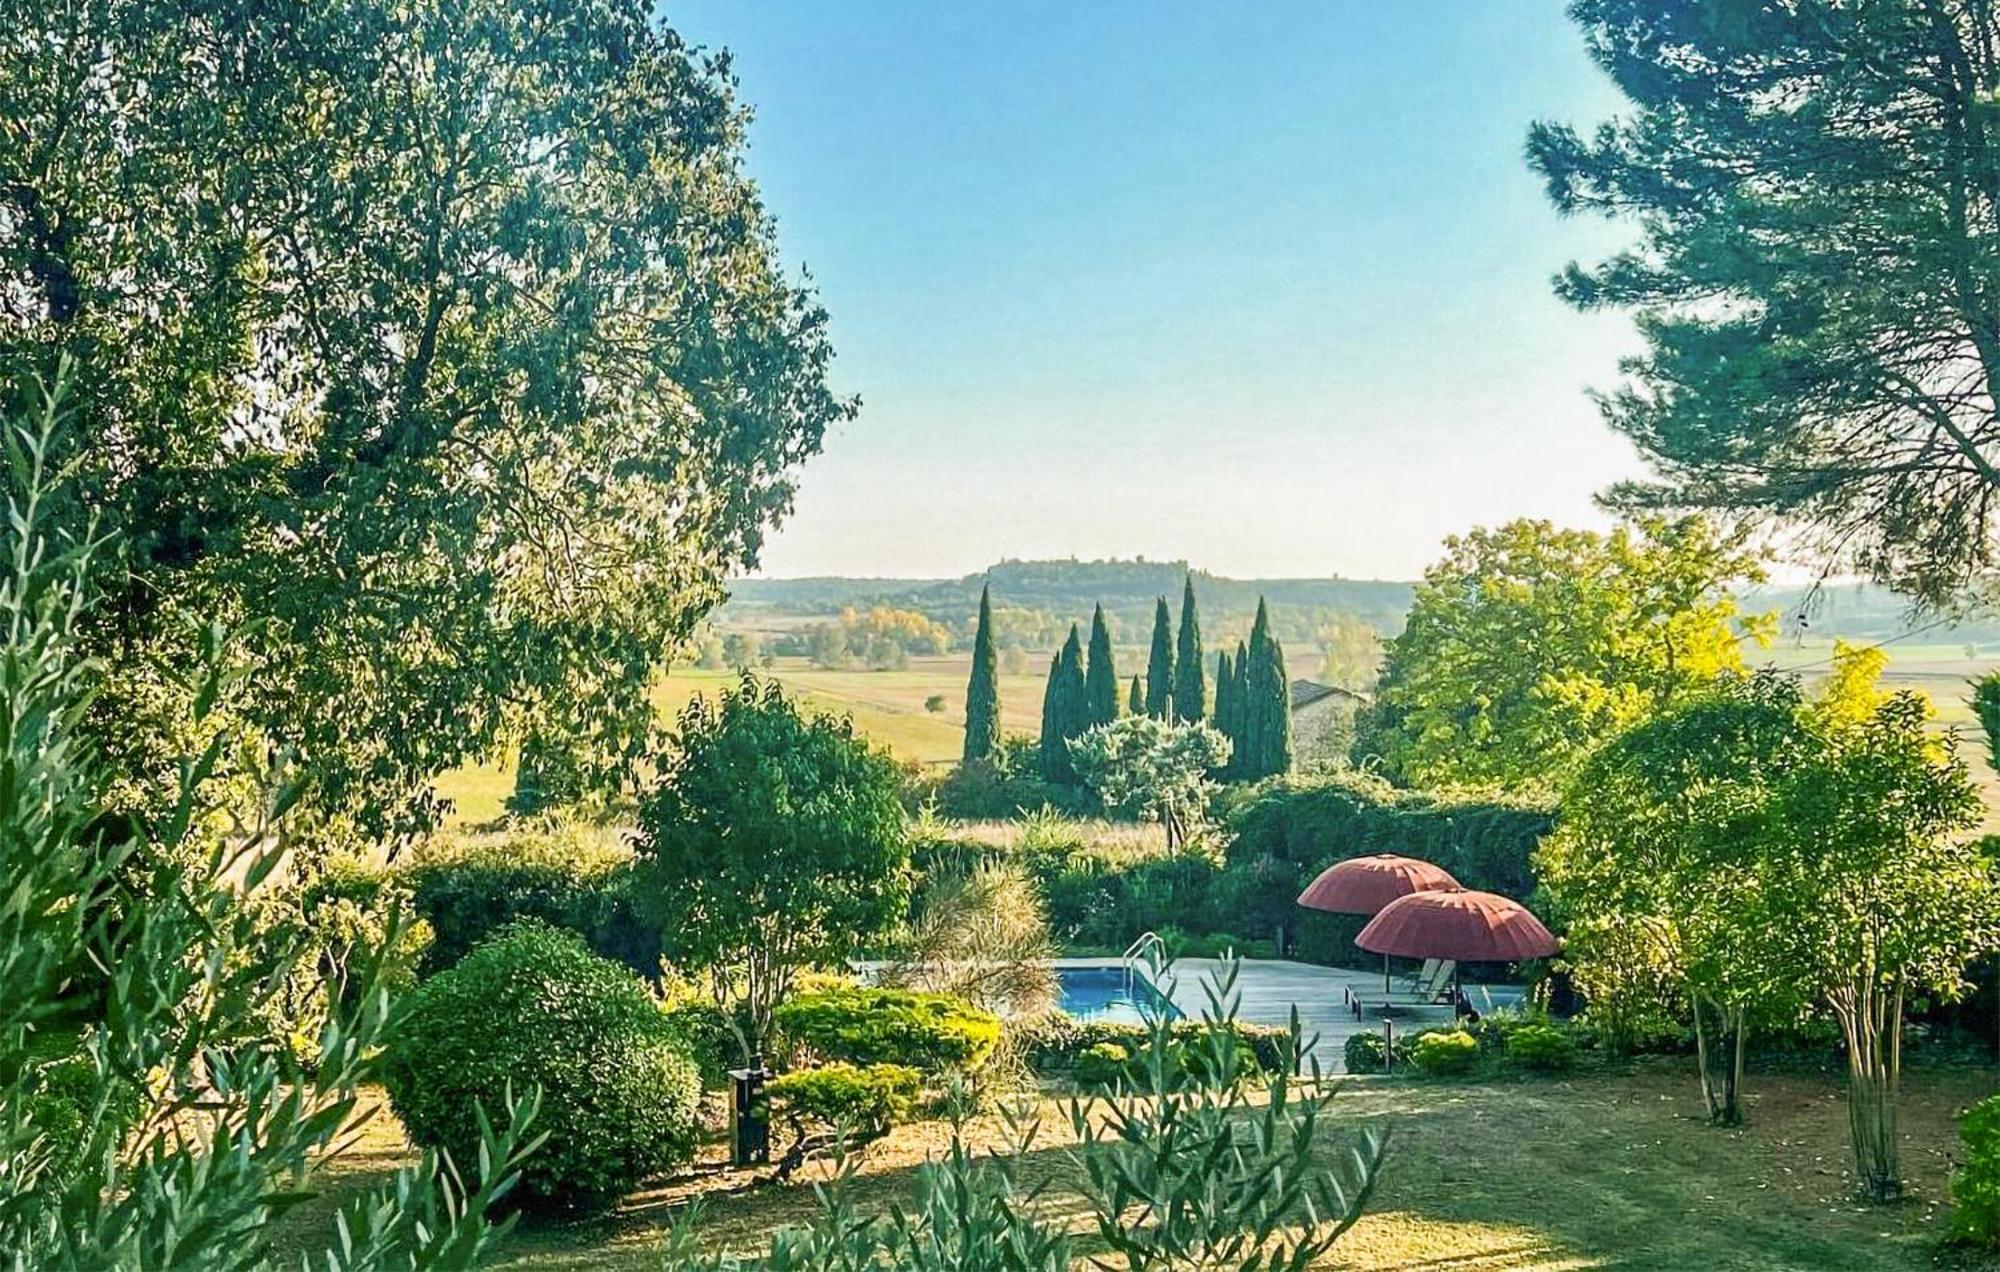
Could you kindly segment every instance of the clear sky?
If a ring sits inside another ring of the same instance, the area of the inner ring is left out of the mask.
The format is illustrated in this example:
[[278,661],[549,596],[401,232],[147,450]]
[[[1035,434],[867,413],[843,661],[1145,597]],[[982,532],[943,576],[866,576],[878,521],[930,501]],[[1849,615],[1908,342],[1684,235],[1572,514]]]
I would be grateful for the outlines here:
[[1555,0],[1321,0],[1311,3],[982,3],[699,0],[668,9],[668,21],[696,44],[732,50],[745,99],[755,107],[748,165],[776,216],[786,265],[810,269],[832,318],[838,387],[862,396],[862,409],[801,472],[797,512],[766,546],[763,574],[960,575],[1003,557],[1178,557],[1229,576],[1414,577],[1448,533],[1524,515],[1601,526],[1592,493],[1639,468],[1630,446],[1604,427],[1584,390],[1609,385],[1634,338],[1624,318],[1574,314],[1551,296],[1550,274],[1621,242],[1618,228],[1556,216],[1521,157],[1528,123],[1541,116],[1594,125],[1618,104]]

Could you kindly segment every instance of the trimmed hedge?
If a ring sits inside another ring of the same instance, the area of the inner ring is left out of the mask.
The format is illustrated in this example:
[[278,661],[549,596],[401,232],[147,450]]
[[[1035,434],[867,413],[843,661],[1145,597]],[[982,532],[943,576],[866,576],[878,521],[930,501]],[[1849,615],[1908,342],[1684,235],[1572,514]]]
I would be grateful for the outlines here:
[[1522,1067],[1543,1072],[1561,1072],[1574,1067],[1578,1059],[1578,1049],[1575,1039],[1567,1030],[1552,1024],[1532,1023],[1520,1026],[1505,1036],[1504,1049],[1508,1059]]
[[502,931],[451,969],[424,982],[406,1000],[407,1012],[383,1053],[383,1078],[392,1106],[416,1143],[448,1150],[463,1170],[479,1159],[478,1109],[500,1118],[510,1090],[519,1098],[539,1086],[542,1100],[534,1128],[548,1139],[525,1163],[518,1196],[530,1207],[585,1213],[605,1209],[646,1179],[692,1158],[702,1088],[698,1071],[670,1020],[627,969],[593,954],[576,935],[527,921]]
[[1478,1040],[1465,1030],[1432,1030],[1417,1036],[1410,1047],[1410,1061],[1423,1073],[1433,1076],[1445,1076],[1465,1073],[1478,1062],[1481,1052]]
[[1530,862],[1535,845],[1553,828],[1555,811],[1551,802],[1490,795],[1403,790],[1366,775],[1344,773],[1329,776],[1278,778],[1257,787],[1228,815],[1227,859],[1232,866],[1265,860],[1297,867],[1305,878],[1342,859],[1384,852],[1422,858],[1444,867],[1467,888],[1495,892],[1525,902],[1537,886]]
[[433,940],[418,969],[426,977],[454,966],[493,933],[518,920],[531,919],[578,934],[595,952],[646,976],[657,974],[659,963],[658,937],[637,917],[631,893],[633,873],[629,858],[568,836],[519,833],[501,843],[470,848],[445,856],[422,859],[398,872],[411,890],[413,910],[430,924]]
[[774,1115],[787,1121],[803,1134],[809,1122],[827,1130],[842,1130],[866,1137],[879,1136],[911,1115],[922,1089],[922,1074],[914,1067],[896,1064],[855,1065],[843,1062],[781,1075],[764,1089]]
[[[1044,1074],[1074,1074],[1085,1053],[1106,1044],[1122,1047],[1129,1056],[1141,1052],[1150,1038],[1150,1030],[1144,1025],[1098,1020],[1080,1020],[1058,1011],[1025,1026],[1018,1035],[1022,1051],[1031,1068]],[[1261,1071],[1276,1072],[1288,1064],[1288,1029],[1232,1021],[1227,1026]],[[1183,1043],[1200,1037],[1211,1027],[1206,1021],[1176,1020],[1169,1025],[1170,1038]]]
[[989,1059],[1000,1042],[1002,1026],[999,1017],[952,995],[883,988],[841,987],[799,994],[775,1009],[774,1024],[785,1041],[827,1060],[863,1066],[886,1064],[909,1065],[925,1072],[977,1069]]

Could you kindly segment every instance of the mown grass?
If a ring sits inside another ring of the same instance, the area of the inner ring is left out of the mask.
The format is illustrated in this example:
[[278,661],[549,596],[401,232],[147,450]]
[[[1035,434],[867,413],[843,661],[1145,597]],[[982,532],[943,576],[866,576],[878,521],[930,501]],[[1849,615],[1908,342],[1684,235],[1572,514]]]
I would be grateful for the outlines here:
[[[1686,1065],[1661,1062],[1573,1078],[1464,1085],[1375,1079],[1353,1079],[1338,1098],[1326,1149],[1363,1121],[1390,1127],[1389,1157],[1366,1217],[1320,1267],[1351,1269],[1913,1269],[1935,1267],[1948,1216],[1947,1191],[1956,1113],[1995,1088],[1991,1069],[1919,1069],[1910,1078],[1902,1130],[1912,1199],[1893,1208],[1853,1200],[1840,1083],[1829,1076],[1756,1076],[1749,1091],[1749,1125],[1729,1132],[1705,1126]],[[637,1195],[616,1216],[583,1224],[529,1223],[508,1240],[501,1262],[519,1268],[655,1269],[666,1232],[689,1197],[709,1196],[702,1231],[706,1244],[747,1253],[760,1249],[772,1229],[811,1215],[813,1172],[785,1186],[761,1185],[720,1165],[721,1144],[713,1143],[696,1173]],[[943,1125],[924,1123],[899,1129],[865,1155],[854,1187],[863,1208],[878,1209],[907,1196],[913,1171],[947,1142]],[[392,1120],[384,1115],[364,1132],[356,1153],[330,1172],[335,1192],[358,1186],[410,1159]],[[1072,1171],[1060,1108],[1051,1100],[1044,1110],[1045,1139],[1024,1165],[1028,1178],[1048,1183],[1058,1209]],[[1977,1262],[1952,1253],[1946,1263],[1971,1266]]]

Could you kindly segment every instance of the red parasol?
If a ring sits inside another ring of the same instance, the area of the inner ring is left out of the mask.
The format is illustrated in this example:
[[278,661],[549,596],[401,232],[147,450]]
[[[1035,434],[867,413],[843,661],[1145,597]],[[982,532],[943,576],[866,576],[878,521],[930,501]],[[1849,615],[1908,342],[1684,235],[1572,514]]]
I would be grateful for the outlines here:
[[1386,955],[1466,961],[1511,961],[1550,956],[1558,951],[1558,942],[1543,924],[1518,903],[1493,893],[1455,889],[1412,893],[1384,907],[1363,929],[1355,941],[1362,949]]
[[1298,897],[1299,906],[1327,912],[1374,915],[1394,901],[1415,892],[1459,887],[1455,879],[1440,867],[1421,860],[1386,853],[1340,861],[1322,872]]

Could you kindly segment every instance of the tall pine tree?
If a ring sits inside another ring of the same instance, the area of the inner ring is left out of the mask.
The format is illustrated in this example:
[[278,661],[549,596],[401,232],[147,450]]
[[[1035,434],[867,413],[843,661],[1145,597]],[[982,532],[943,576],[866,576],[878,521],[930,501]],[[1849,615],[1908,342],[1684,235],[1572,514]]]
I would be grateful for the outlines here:
[[1157,599],[1146,680],[1145,711],[1151,717],[1164,719],[1174,690],[1175,669],[1169,608],[1164,596]]
[[1231,760],[1221,769],[1224,777],[1232,777],[1238,761],[1234,753],[1238,743],[1234,730],[1233,709],[1235,687],[1231,652],[1226,647],[1217,654],[1216,686],[1211,724],[1230,741],[1232,748]]
[[962,760],[966,765],[990,760],[998,750],[1000,739],[1000,706],[997,679],[997,654],[993,630],[989,587],[982,587],[966,701],[966,721]]
[[1119,678],[1115,669],[1111,639],[1101,603],[1094,611],[1085,678],[1084,696],[1085,708],[1085,728],[1111,723],[1117,719],[1119,702]]
[[1207,716],[1207,692],[1204,678],[1203,647],[1195,595],[1190,574],[1185,580],[1174,665],[1174,683],[1172,698],[1175,718],[1189,722],[1199,722]]
[[1145,712],[1146,708],[1144,691],[1140,677],[1135,674],[1131,680],[1127,703],[1127,713],[1131,715],[1139,715]]
[[1231,703],[1229,731],[1234,747],[1234,756],[1230,770],[1231,777],[1241,779],[1251,770],[1248,684],[1249,656],[1247,643],[1238,641],[1231,666]]
[[1074,784],[1076,776],[1067,745],[1069,740],[1081,735],[1090,725],[1087,715],[1082,643],[1078,628],[1073,624],[1063,646],[1053,661],[1048,685],[1045,694],[1040,751],[1044,777],[1053,783]]

